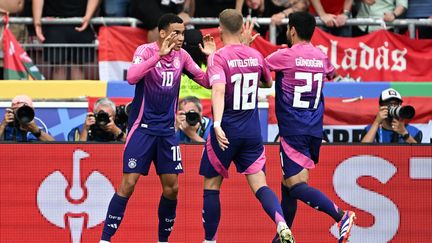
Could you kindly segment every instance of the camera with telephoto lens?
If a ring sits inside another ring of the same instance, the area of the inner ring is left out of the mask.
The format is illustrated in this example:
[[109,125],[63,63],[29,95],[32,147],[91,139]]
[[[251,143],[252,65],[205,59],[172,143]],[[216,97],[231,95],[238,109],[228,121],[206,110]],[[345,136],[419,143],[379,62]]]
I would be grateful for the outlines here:
[[13,122],[9,125],[13,126],[17,126],[17,127],[21,124],[25,125],[30,123],[34,119],[35,115],[34,109],[31,107],[25,104],[14,111],[14,122]]
[[107,125],[110,121],[110,119],[109,114],[102,110],[97,113],[94,113],[95,119],[96,120],[95,124],[100,127],[103,126]]
[[123,104],[116,107],[116,112],[115,123],[119,125],[122,124],[126,124],[127,126],[128,118],[130,113],[131,107],[131,103],[127,103],[129,104],[123,105]]
[[186,118],[186,122],[191,126],[195,126],[196,124],[200,122],[200,114],[194,111],[195,110],[191,110],[185,113]]
[[388,113],[389,117],[399,119],[399,118],[406,119],[411,119],[413,118],[415,114],[415,110],[413,106],[412,106],[406,105],[408,106],[389,106],[388,109]]

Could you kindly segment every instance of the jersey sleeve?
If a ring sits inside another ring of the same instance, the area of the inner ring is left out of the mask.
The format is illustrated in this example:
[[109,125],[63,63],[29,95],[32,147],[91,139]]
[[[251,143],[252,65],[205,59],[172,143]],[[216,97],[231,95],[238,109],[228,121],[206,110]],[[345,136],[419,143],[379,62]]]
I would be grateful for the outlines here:
[[263,61],[263,67],[262,76],[261,80],[266,83],[269,84],[273,83],[272,82],[272,79],[271,72],[265,59]]
[[132,63],[128,70],[127,75],[127,80],[129,84],[135,84],[139,82],[145,75],[148,72],[153,68],[155,67],[156,63],[160,60],[160,56],[158,55],[151,55],[151,54],[147,45],[141,45],[141,46],[137,48],[134,54]]
[[280,50],[274,52],[265,58],[265,62],[267,67],[270,71],[280,71],[284,68],[283,67],[280,61],[281,60],[280,55],[281,57],[281,53]]
[[208,57],[208,62],[207,73],[209,81],[210,86],[212,86],[217,83],[221,83],[226,84],[226,78],[222,63],[222,58],[218,55],[215,53]]
[[187,75],[189,78],[193,80],[200,85],[206,88],[210,88],[210,86],[208,78],[205,72],[201,70],[201,69],[194,61],[190,55],[186,51],[182,51],[182,54],[185,60],[183,73]]

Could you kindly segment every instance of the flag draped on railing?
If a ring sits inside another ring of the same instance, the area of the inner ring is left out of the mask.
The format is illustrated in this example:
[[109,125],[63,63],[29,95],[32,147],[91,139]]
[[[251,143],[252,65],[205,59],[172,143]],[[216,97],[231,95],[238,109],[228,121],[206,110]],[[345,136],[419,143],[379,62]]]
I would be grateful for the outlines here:
[[4,79],[9,80],[41,80],[45,79],[38,69],[33,63],[31,59],[23,49],[18,42],[8,27],[8,16],[4,14],[3,19],[5,26],[3,35],[3,39],[4,65]]

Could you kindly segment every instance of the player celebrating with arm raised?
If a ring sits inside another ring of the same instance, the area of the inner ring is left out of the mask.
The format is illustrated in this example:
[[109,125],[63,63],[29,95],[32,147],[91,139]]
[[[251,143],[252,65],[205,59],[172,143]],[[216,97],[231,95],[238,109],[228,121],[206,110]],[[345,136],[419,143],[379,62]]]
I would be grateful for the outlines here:
[[271,87],[271,76],[269,71],[265,66],[263,57],[257,50],[241,44],[241,36],[243,21],[242,14],[233,9],[227,9],[219,14],[219,28],[224,47],[209,57],[207,72],[212,89],[212,103],[214,122],[213,128],[206,143],[200,167],[200,174],[204,176],[203,222],[205,231],[205,243],[216,242],[216,234],[220,219],[221,212],[220,205],[220,189],[223,179],[228,177],[228,169],[232,160],[238,172],[245,174],[249,185],[266,212],[276,224],[282,242],[294,242],[291,232],[285,222],[281,207],[275,193],[267,186],[265,175],[263,171],[266,159],[261,134],[257,105],[257,93],[259,80],[263,80],[266,85]]
[[[322,138],[324,105],[324,98],[322,93],[323,83],[334,75],[334,68],[324,53],[310,43],[316,24],[314,17],[306,12],[297,12],[290,14],[287,35],[289,44],[293,47],[279,50],[267,57],[266,62],[269,68],[276,72],[276,112],[281,140],[280,151],[283,176],[282,184],[282,206],[287,224],[291,228],[297,208],[297,200],[300,200],[312,207],[324,212],[332,217],[338,224],[340,233],[339,242],[346,242],[349,236],[355,216],[354,212],[341,210],[323,193],[307,184],[309,173],[308,169],[313,169],[318,161]],[[278,236],[274,240],[275,243]]]
[[[159,221],[159,232],[158,236],[159,242],[167,242],[175,221],[176,213],[178,186],[178,174],[183,172],[181,161],[180,149],[175,134],[175,128],[174,124],[180,85],[181,73],[183,72],[203,86],[209,86],[207,76],[194,62],[188,53],[181,48],[184,38],[184,32],[185,28],[182,19],[173,14],[166,14],[161,17],[158,24],[159,34],[159,39],[155,42],[139,46],[135,52],[132,64],[128,71],[127,77],[128,83],[136,85],[134,97],[128,123],[129,131],[125,146],[123,158],[123,176],[120,186],[110,202],[101,239],[101,242],[109,242],[122,221],[128,200],[132,194],[140,175],[147,175],[152,161],[154,162],[157,174],[159,175],[163,190],[160,200],[158,211]],[[200,49],[207,55],[215,51],[216,47],[212,37],[206,36],[204,40],[204,47]]]

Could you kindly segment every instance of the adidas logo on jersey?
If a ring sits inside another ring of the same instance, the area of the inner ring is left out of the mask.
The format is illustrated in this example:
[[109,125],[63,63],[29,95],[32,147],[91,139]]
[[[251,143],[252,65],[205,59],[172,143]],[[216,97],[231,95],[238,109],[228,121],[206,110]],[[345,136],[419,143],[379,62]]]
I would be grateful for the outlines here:
[[117,229],[118,228],[117,224],[108,224],[107,226],[112,228]]
[[175,168],[175,170],[182,170],[183,169],[181,163],[179,163]]

